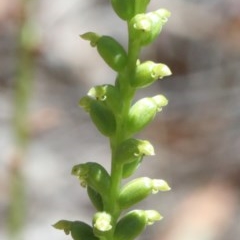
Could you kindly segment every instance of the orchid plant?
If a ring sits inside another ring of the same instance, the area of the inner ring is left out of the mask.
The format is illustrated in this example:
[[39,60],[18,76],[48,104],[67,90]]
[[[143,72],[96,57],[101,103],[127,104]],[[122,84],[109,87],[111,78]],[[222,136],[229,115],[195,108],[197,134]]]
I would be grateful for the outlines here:
[[143,232],[147,225],[151,225],[156,221],[161,220],[162,216],[155,210],[128,210],[151,194],[155,194],[160,191],[166,191],[170,190],[168,183],[162,179],[153,179],[146,177],[135,178],[124,185],[121,181],[132,176],[141,163],[144,157],[154,155],[154,148],[149,141],[133,137],[145,128],[154,118],[168,103],[167,99],[162,95],[158,95],[151,97],[145,97],[135,102],[134,97],[137,90],[147,87],[157,80],[171,75],[170,69],[164,64],[151,61],[141,61],[139,57],[142,47],[151,44],[158,36],[170,16],[170,11],[163,9],[145,13],[150,0],[110,0],[115,13],[128,25],[128,47],[127,51],[114,37],[99,34],[94,32],[88,32],[81,35],[82,39],[89,41],[91,46],[96,48],[99,54],[108,66],[116,72],[116,79],[114,84],[105,84],[92,87],[87,94],[80,99],[79,104],[90,116],[92,121],[100,133],[109,139],[111,154],[111,169],[109,173],[101,164],[93,162],[80,163],[72,168],[72,174],[78,178],[82,187],[86,188],[89,198],[96,210],[91,224],[79,221],[60,220],[52,226],[63,231],[71,235],[74,240],[133,240]]

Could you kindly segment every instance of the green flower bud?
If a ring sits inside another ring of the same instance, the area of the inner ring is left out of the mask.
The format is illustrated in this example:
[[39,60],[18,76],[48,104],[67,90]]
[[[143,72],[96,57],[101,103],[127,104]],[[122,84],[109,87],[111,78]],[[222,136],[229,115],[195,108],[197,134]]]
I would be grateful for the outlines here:
[[100,55],[107,64],[114,70],[118,72],[122,70],[126,66],[127,62],[127,54],[126,52],[120,43],[119,43],[113,38],[109,36],[103,36],[98,40],[97,45],[97,49]]
[[94,231],[95,235],[100,237],[105,235],[105,233],[112,229],[111,220],[111,215],[105,212],[98,212],[94,215],[93,219],[93,223]]
[[153,119],[158,111],[161,111],[163,106],[167,105],[167,101],[165,97],[161,95],[158,95],[152,98],[145,98],[141,99],[134,104],[131,108],[129,112],[128,118],[126,122],[127,130],[130,133],[136,133],[140,131],[150,123]]
[[[88,96],[84,96],[84,97],[80,99],[79,104],[86,112],[89,112],[92,120],[95,125],[102,134],[106,136],[110,136],[115,133],[116,127],[116,122],[115,117],[112,111],[111,110],[118,104],[120,107],[120,104],[117,103],[117,99],[112,100],[113,96],[113,91],[110,91],[111,88],[109,87],[106,88],[106,96],[104,100],[104,95],[101,96],[102,101],[98,98],[100,97],[95,94],[99,94],[98,95],[100,94],[95,92],[93,95],[93,92],[98,90],[98,87],[90,89]],[[108,97],[108,101],[104,101],[107,99]]]
[[87,187],[87,192],[90,199],[95,208],[99,211],[102,211],[103,209],[103,203],[101,195],[92,188],[88,186]]
[[157,37],[160,33],[164,24],[166,23],[169,16],[170,16],[170,12],[168,10],[164,9],[159,9],[159,10],[145,14],[138,14],[130,20],[130,33],[132,38],[138,38],[140,42],[141,45],[147,45],[153,42]]
[[124,20],[129,20],[137,14],[140,13],[144,13],[146,10],[148,3],[149,5],[150,0],[111,0],[112,5],[114,10],[117,14],[118,16]]
[[99,239],[95,236],[94,236],[92,227],[85,223],[80,221],[73,221],[75,222],[65,220],[61,220],[52,226],[56,228],[57,229],[64,230],[65,233],[68,234],[71,232],[71,235],[74,240],[87,240],[85,239],[92,240],[97,240]]
[[113,112],[115,113],[119,113],[122,106],[122,103],[120,95],[118,88],[114,86],[109,84],[104,84],[106,85],[102,85],[96,86],[94,87],[89,90],[88,95],[89,96],[96,99],[96,100],[100,101],[106,106]]
[[138,160],[144,156],[145,155],[154,155],[154,149],[150,142],[144,140],[140,140],[132,138],[126,140],[118,147],[116,155],[116,161],[123,164],[124,163],[128,163],[133,161]]
[[117,224],[116,227],[114,234],[114,240],[132,240],[136,238],[138,236],[144,231],[147,224],[147,217],[144,211],[142,210],[134,210],[130,212],[129,212],[123,217],[120,220]]
[[152,179],[146,177],[142,177],[133,180],[128,183],[121,189],[118,200],[120,208],[122,209],[126,209],[139,202],[145,198],[152,193]]
[[170,188],[167,183],[163,180],[155,179],[151,179],[147,177],[143,177],[132,180],[128,183],[121,189],[118,200],[120,208],[122,209],[126,209],[137,203],[141,201],[151,194],[155,194],[159,191],[166,191],[170,190]]
[[94,47],[96,46],[98,51],[100,55],[107,64],[114,70],[118,72],[122,70],[126,66],[127,62],[127,54],[125,50],[121,44],[116,40],[113,38],[109,36],[100,36],[96,33],[92,32],[88,32],[86,33],[81,35],[81,37],[85,40],[91,41],[90,42],[91,46]]
[[110,184],[110,177],[108,173],[103,166],[95,162],[87,162],[87,163],[75,165],[72,169],[72,175],[77,176],[80,181],[81,186],[85,187],[88,186],[92,188],[102,196],[102,199],[109,192]]
[[142,162],[142,158],[144,157],[139,157],[138,159],[133,161],[129,163],[127,163],[123,165],[122,174],[122,178],[127,178],[131,176],[137,169],[141,163]]
[[151,61],[147,61],[141,64],[138,64],[136,69],[135,78],[131,79],[131,83],[132,87],[139,88],[141,88],[146,87],[150,85],[158,79],[160,79],[166,76],[172,75],[170,69],[164,64],[160,64],[162,63],[157,64]]
[[94,101],[91,102],[90,107],[90,115],[93,122],[97,128],[102,134],[106,136],[110,136],[114,134],[116,130],[116,122],[115,117],[111,110],[108,109],[102,102],[94,100]]
[[87,224],[83,222],[77,221],[76,221],[72,223],[71,228],[71,235],[74,240],[84,240],[88,239],[89,240],[98,240],[98,238],[94,235],[92,227]]

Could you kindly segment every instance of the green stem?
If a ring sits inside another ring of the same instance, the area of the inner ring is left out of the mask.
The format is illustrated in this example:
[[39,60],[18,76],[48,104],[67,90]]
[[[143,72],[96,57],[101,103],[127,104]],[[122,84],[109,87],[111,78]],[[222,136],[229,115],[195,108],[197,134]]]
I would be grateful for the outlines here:
[[125,125],[126,119],[130,109],[135,92],[135,89],[131,87],[130,82],[130,78],[134,77],[136,66],[136,62],[139,56],[140,50],[140,45],[130,37],[129,33],[128,54],[128,62],[126,67],[123,72],[119,73],[118,78],[118,82],[123,105],[121,109],[121,112],[116,120],[117,122],[117,128],[115,136],[110,139],[110,143],[112,152],[111,175],[111,186],[109,199],[109,203],[107,207],[106,211],[110,213],[113,219],[112,220],[113,228],[110,234],[108,240],[112,240],[115,227],[117,221],[121,213],[117,203],[117,199],[120,191],[122,176],[122,164],[117,163],[115,159],[116,159],[116,151],[119,145],[125,140],[129,137],[125,130]]

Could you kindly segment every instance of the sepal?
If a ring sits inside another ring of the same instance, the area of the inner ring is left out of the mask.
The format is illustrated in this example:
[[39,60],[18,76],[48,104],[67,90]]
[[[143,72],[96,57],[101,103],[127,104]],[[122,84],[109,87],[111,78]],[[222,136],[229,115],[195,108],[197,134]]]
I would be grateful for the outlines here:
[[72,221],[65,220],[61,220],[52,225],[53,227],[59,230],[63,230],[67,236],[70,232],[71,230],[71,227]]
[[79,36],[82,38],[82,39],[90,41],[90,45],[93,47],[94,47],[96,46],[98,41],[101,36],[96,33],[92,32],[87,32]]

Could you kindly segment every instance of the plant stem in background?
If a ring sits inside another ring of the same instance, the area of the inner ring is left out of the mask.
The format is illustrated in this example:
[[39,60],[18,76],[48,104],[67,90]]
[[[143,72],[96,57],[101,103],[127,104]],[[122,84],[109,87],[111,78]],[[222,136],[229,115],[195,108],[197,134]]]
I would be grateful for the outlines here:
[[29,141],[29,105],[31,96],[33,73],[34,64],[33,47],[33,30],[29,24],[28,13],[27,9],[29,1],[23,0],[21,5],[19,22],[18,23],[19,28],[17,47],[17,55],[18,59],[17,66],[17,72],[15,86],[14,116],[13,118],[15,141],[15,152],[10,164],[10,199],[9,208],[8,227],[10,239],[21,239],[21,235],[23,230],[26,216],[26,197],[24,179],[22,171]]

